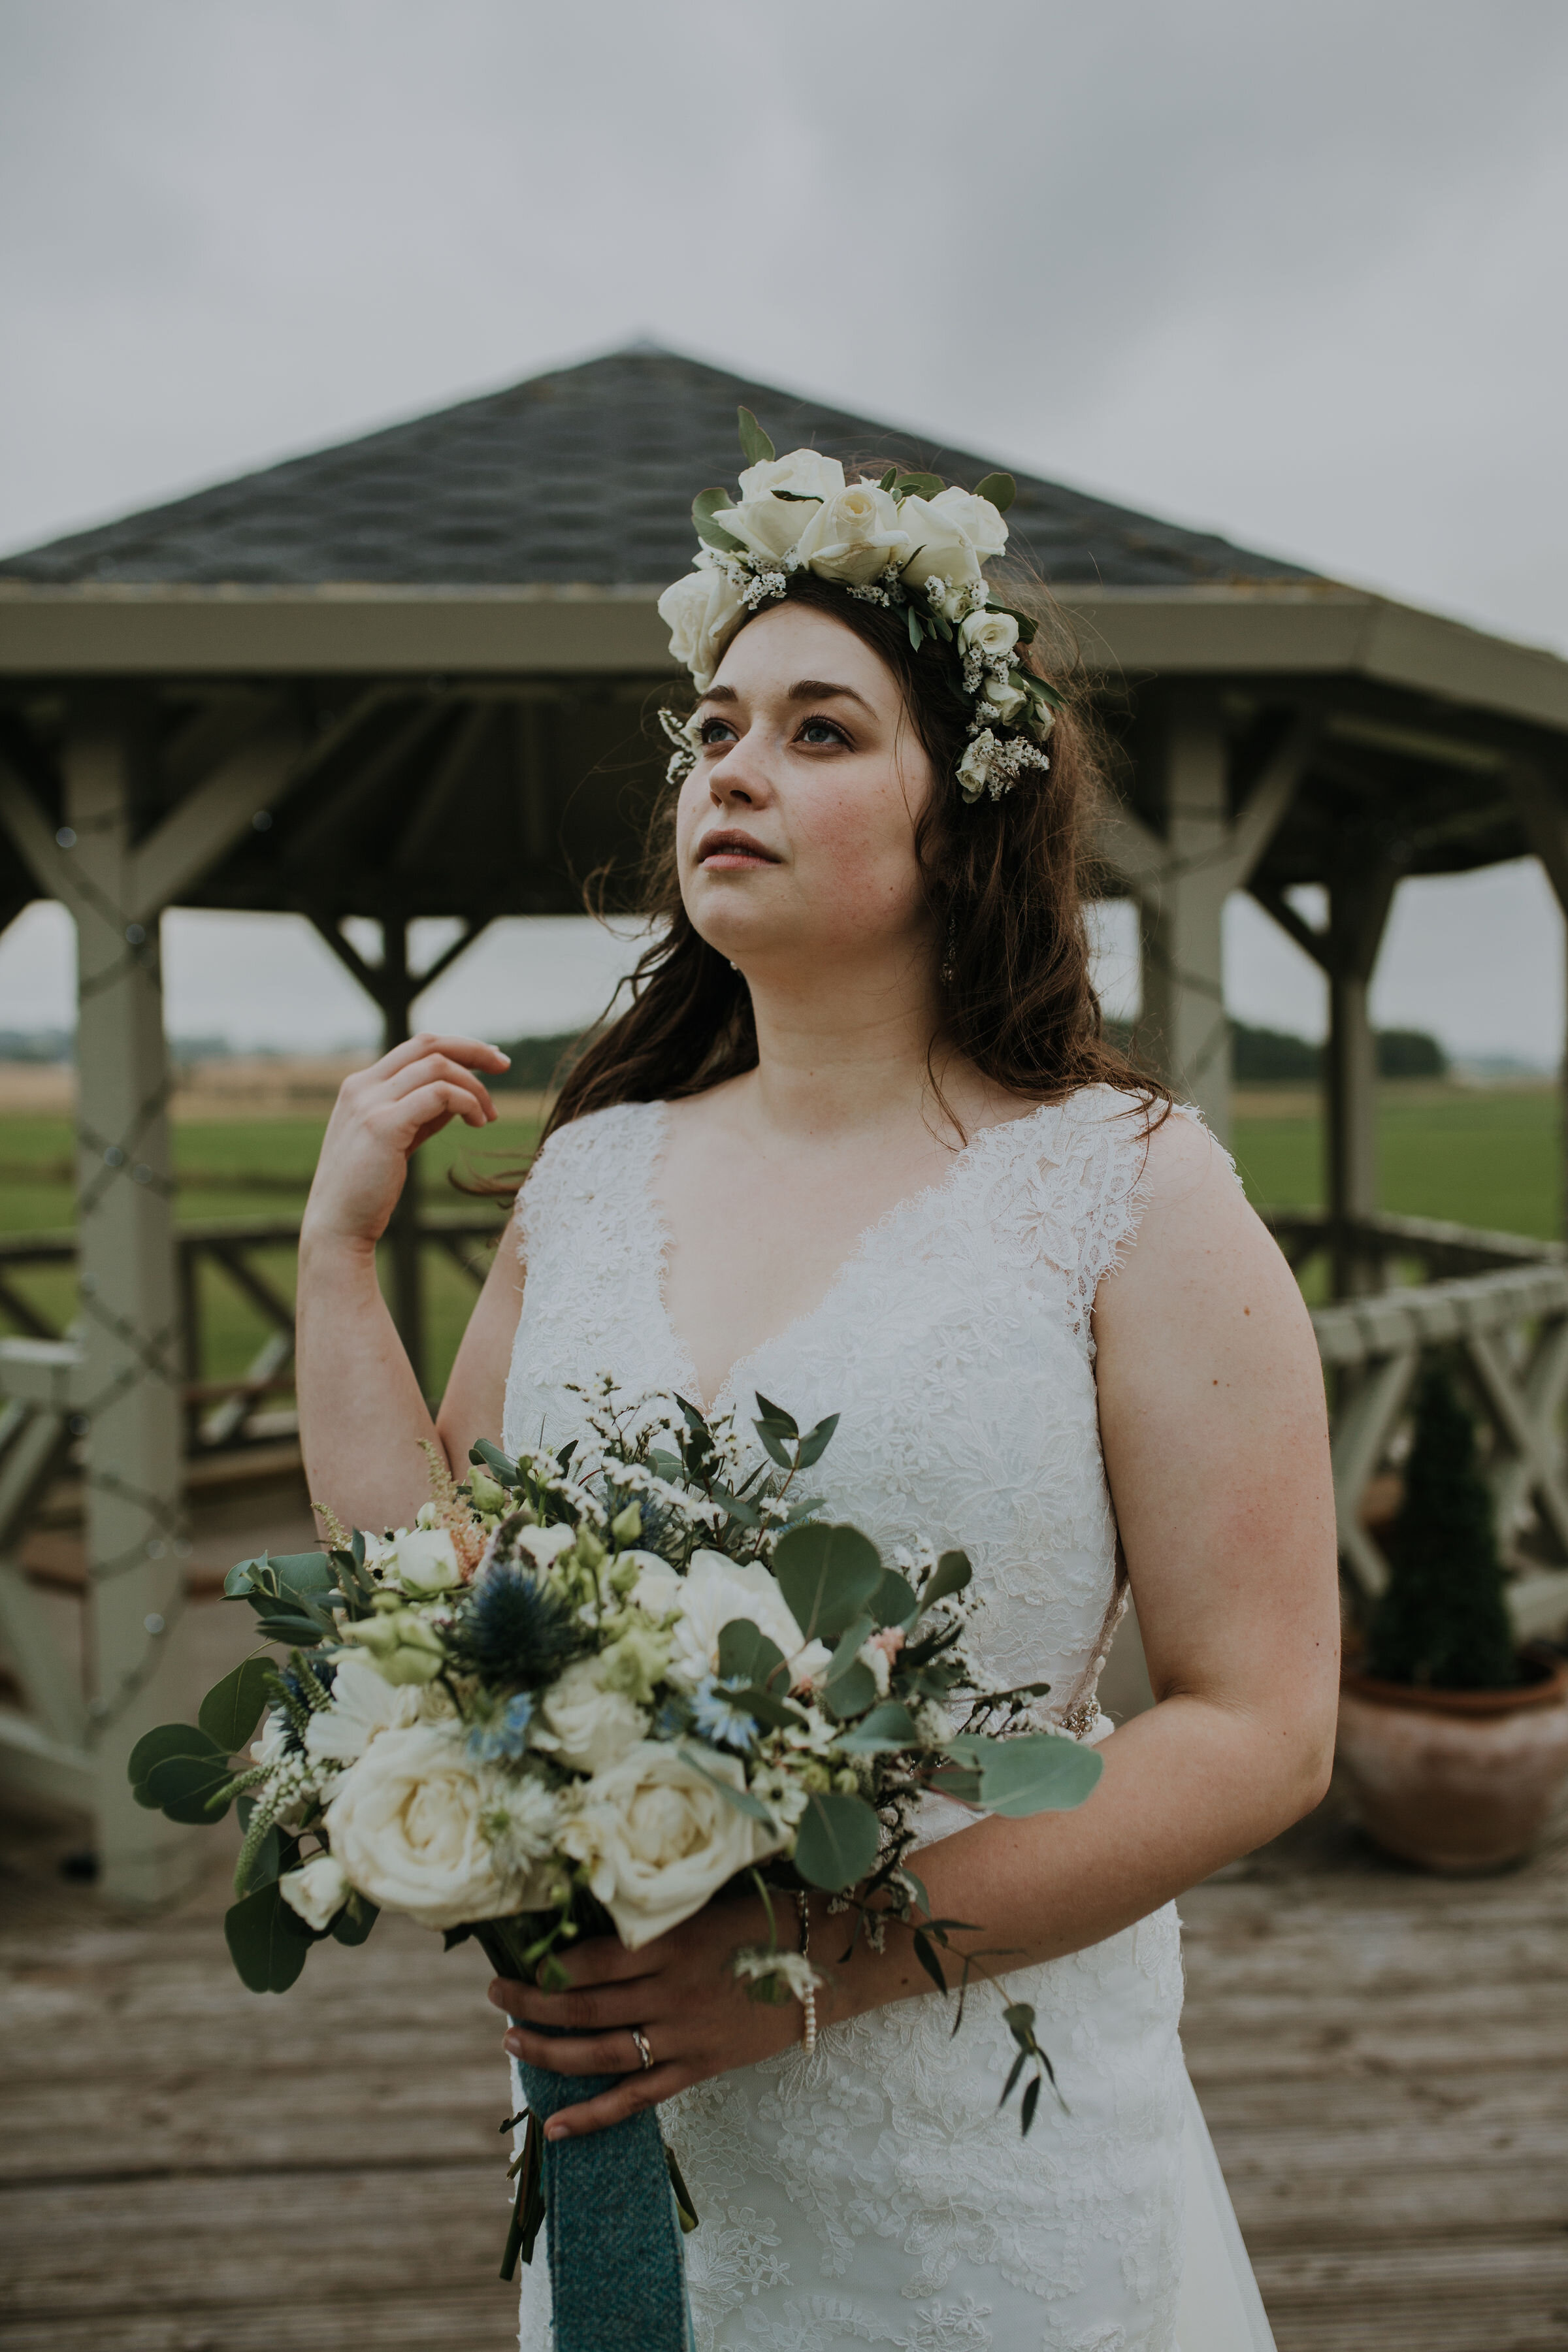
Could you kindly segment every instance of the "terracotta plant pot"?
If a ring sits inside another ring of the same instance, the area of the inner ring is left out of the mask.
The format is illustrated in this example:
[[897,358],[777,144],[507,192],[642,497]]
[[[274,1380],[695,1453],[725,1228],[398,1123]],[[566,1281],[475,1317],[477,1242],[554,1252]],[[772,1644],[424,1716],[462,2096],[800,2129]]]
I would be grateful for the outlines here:
[[1522,1857],[1540,1831],[1568,1769],[1568,1664],[1543,1651],[1527,1648],[1520,1658],[1526,1680],[1513,1689],[1475,1692],[1442,1690],[1379,1681],[1348,1668],[1342,1685],[1337,1743],[1366,1832],[1387,1852],[1432,1871],[1460,1874],[1497,1868]]

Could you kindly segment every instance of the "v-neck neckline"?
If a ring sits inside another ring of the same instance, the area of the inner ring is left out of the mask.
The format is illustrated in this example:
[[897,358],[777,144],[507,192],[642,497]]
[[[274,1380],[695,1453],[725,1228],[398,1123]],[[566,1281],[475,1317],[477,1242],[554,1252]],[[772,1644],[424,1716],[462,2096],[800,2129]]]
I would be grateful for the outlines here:
[[897,1202],[860,1231],[817,1300],[734,1360],[710,1401],[701,1394],[694,1354],[674,1324],[668,1300],[668,1275],[674,1236],[654,1181],[667,1157],[669,1129],[668,1107],[661,1098],[645,1106],[657,1128],[652,1150],[638,1156],[638,1170],[647,1212],[655,1237],[654,1267],[658,1310],[668,1351],[685,1381],[690,1399],[710,1420],[730,1403],[739,1377],[763,1354],[798,1333],[821,1317],[868,1259],[873,1241],[937,1198],[953,1191],[989,1139],[1023,1127],[1061,1108],[1060,1103],[1042,1103],[1013,1118],[997,1120],[973,1131],[943,1175]]

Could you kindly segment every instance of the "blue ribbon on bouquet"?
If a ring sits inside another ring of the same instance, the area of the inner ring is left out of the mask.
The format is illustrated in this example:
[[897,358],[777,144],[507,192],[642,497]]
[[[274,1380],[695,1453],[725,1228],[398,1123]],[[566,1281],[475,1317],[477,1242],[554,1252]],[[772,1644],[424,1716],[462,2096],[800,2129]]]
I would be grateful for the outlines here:
[[611,2090],[623,2077],[616,2074],[568,2077],[517,2062],[530,2113],[530,2131],[539,2133],[555,2352],[693,2352],[693,2336],[685,2279],[679,2214],[659,2124],[651,2107],[604,2131],[553,2142],[542,2138],[542,2126],[557,2110]]

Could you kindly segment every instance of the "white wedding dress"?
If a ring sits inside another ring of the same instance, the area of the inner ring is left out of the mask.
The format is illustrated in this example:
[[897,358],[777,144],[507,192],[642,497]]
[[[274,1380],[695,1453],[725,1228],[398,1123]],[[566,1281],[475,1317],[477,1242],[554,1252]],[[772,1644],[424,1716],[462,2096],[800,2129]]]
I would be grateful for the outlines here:
[[[1272,2352],[1272,2337],[1180,2052],[1182,1967],[1173,1905],[1091,1948],[1005,1977],[1006,1997],[1032,2001],[1069,2112],[1043,2095],[1030,2137],[1020,2139],[1017,2101],[996,2106],[1013,2051],[996,1988],[972,1990],[962,2032],[935,1990],[825,2031],[812,2058],[798,2051],[693,2087],[659,2110],[702,2220],[685,2247],[698,2352],[842,2352],[864,2343],[936,2352]],[[1094,1692],[1121,1605],[1115,1535],[1100,1446],[1089,1318],[1097,1286],[1134,1234],[1146,1149],[1142,1112],[1122,1095],[1094,1087],[975,1135],[943,1181],[899,1205],[866,1234],[818,1306],[735,1365],[716,1404],[747,1430],[757,1388],[807,1424],[833,1411],[843,1417],[813,1481],[829,1515],[854,1519],[889,1553],[921,1541],[965,1549],[976,1570],[972,1654],[1007,1681],[1050,1680],[1039,1718],[1090,1739],[1110,1732]],[[661,1279],[668,1240],[652,1188],[668,1115],[641,1103],[595,1113],[559,1132],[540,1157],[522,1198],[526,1292],[507,1391],[504,1445],[560,1444],[584,1428],[573,1384],[611,1370],[623,1389],[697,1391],[693,1364],[668,1318]],[[547,2267],[540,2258],[522,2274],[523,2352],[546,2352],[552,2341]],[[962,1829],[971,1817],[933,1797],[930,1836]]]

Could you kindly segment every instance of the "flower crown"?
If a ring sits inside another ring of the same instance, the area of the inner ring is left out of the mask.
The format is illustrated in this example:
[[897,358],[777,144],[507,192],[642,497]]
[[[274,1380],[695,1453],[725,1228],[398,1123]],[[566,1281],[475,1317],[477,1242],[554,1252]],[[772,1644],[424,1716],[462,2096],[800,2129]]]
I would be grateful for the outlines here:
[[[700,695],[707,691],[729,640],[747,613],[786,594],[791,574],[807,569],[867,602],[906,608],[910,644],[918,651],[928,640],[953,647],[973,712],[957,776],[964,800],[1000,799],[1027,770],[1049,768],[1043,749],[1061,698],[1017,658],[1036,633],[1036,622],[996,600],[981,567],[1006,546],[1005,512],[1016,493],[1012,476],[994,472],[972,492],[942,485],[935,475],[889,468],[880,478],[847,483],[840,462],[805,447],[780,458],[750,409],[740,408],[740,438],[749,465],[740,475],[739,500],[721,488],[700,492],[691,510],[701,546],[693,571],[665,592],[657,608],[671,630],[671,656],[689,670]],[[676,750],[668,769],[672,782],[689,772],[700,746],[700,720],[659,713]]]

